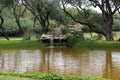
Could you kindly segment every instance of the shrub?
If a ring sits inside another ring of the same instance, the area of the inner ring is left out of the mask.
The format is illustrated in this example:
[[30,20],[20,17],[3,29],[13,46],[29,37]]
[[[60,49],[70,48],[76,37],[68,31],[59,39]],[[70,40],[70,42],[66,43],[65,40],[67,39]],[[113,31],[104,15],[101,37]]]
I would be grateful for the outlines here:
[[77,42],[84,40],[83,33],[81,32],[76,31],[72,31],[71,33],[66,34],[65,39],[67,39],[67,46],[74,46],[76,43]]
[[62,28],[61,29],[63,35],[64,35],[70,32],[70,29],[68,27],[64,27]]
[[35,30],[36,29],[28,29],[23,36],[23,40],[38,40],[39,33],[38,35]]
[[57,22],[53,20],[48,21],[50,22],[50,25],[48,25],[52,28],[56,27],[57,26]]
[[[8,19],[6,20],[5,21],[3,25],[4,33],[9,36],[14,36],[18,35],[19,29],[17,26],[17,25],[14,20]],[[2,30],[0,31],[1,32],[2,32]],[[1,35],[2,35],[3,34],[1,34]]]

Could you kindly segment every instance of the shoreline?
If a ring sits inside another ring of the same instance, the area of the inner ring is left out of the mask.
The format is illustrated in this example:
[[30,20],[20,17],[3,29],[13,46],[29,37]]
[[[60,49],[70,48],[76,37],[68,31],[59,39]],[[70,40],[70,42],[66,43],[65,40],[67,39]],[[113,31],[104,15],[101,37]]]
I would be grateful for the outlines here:
[[[0,40],[0,48],[39,48],[49,46],[49,43],[42,43],[42,41],[30,40],[8,40],[10,41],[6,40]],[[70,45],[66,45],[67,47],[76,48],[102,48],[100,49],[105,48],[114,48],[112,49],[116,48],[120,48],[120,42],[105,41],[76,41],[75,43],[69,46]],[[59,44],[58,43],[54,43],[54,46],[59,46]]]

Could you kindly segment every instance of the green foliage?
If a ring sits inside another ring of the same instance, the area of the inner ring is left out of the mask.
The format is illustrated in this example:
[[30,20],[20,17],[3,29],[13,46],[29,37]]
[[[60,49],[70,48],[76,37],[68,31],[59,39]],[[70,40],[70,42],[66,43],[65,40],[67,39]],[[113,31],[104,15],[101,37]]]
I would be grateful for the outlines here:
[[12,2],[11,0],[0,0],[0,4],[2,4],[2,6],[7,7],[9,7]]
[[63,35],[64,35],[68,33],[70,33],[70,29],[68,27],[65,27],[61,28],[61,30]]
[[[84,17],[83,19],[82,16],[80,16],[76,8],[67,8],[67,10],[76,20],[80,20],[82,18],[83,21]],[[75,24],[75,21],[71,19],[71,17],[66,14],[64,16],[64,20],[66,21],[63,21],[67,24]],[[80,13],[82,14],[82,10]]]
[[16,76],[18,77],[14,76],[10,76],[0,75],[0,80],[34,80],[32,78],[28,78],[20,77]]
[[[78,38],[73,38],[75,37],[71,36],[71,34],[67,34],[66,37],[66,38],[69,37],[66,44],[68,46],[75,47],[90,48],[112,48],[110,49],[115,48],[120,48],[120,42],[113,42],[99,41],[85,41]],[[45,46],[41,41],[37,41],[33,40],[32,41],[28,40],[9,40],[11,41],[4,40],[0,40],[0,50],[2,48],[6,48],[4,49],[8,48],[12,49],[13,48],[19,48],[17,49],[21,48],[19,49],[24,48],[34,48],[38,47],[39,48]]]
[[[120,5],[120,1],[118,0],[110,0],[106,2],[105,0],[105,2],[101,0],[100,1],[98,0],[61,0],[63,1],[62,4],[64,12],[68,15],[76,22],[81,24],[88,25],[88,26],[90,29],[90,30],[103,35],[106,39],[107,41],[111,41],[112,40],[112,36],[111,38],[112,35],[111,32],[112,34],[113,19],[113,15],[118,11],[119,13]],[[76,8],[76,10],[78,14],[77,18],[78,17],[77,19],[76,16],[71,13],[66,9],[68,4],[72,6],[72,10],[74,8]],[[94,15],[94,13],[90,11],[91,7],[95,8],[98,7],[101,11],[102,12],[98,15],[99,14],[95,15],[97,14]],[[105,7],[104,7],[105,5],[109,5]],[[110,36],[107,35],[109,34]]]
[[0,72],[0,75],[13,76],[23,78],[29,78],[43,80],[105,80],[107,79],[99,78],[91,78],[87,77],[73,76],[62,75],[54,74],[49,74],[35,73],[34,74],[28,73],[19,73],[5,72]]
[[32,29],[33,25],[33,21],[28,17],[24,18],[21,18],[21,21],[20,22],[22,27],[25,32],[29,29]]
[[66,34],[65,40],[66,38],[67,40],[67,41],[66,45],[69,46],[73,46],[76,42],[78,39],[72,35],[70,34]]
[[[14,19],[10,19],[6,18],[6,20],[5,20],[3,25],[4,31],[5,34],[9,36],[18,36],[22,34],[19,34],[19,28],[16,23]],[[24,31],[25,31],[32,28],[32,21],[31,21],[28,19],[22,19],[21,22],[22,27]],[[0,33],[2,32],[0,29]],[[3,34],[1,34],[1,35],[2,35]]]
[[28,29],[23,36],[23,40],[38,40],[39,38],[38,39],[39,36],[40,35],[36,33],[34,29]]
[[41,24],[42,30],[43,33],[47,33],[48,32],[49,22],[50,15],[53,15],[54,9],[55,11],[57,7],[58,9],[58,3],[59,5],[58,0],[29,0],[31,1],[24,0],[25,5],[24,3],[24,5],[28,6],[27,7],[36,18],[39,22]]
[[55,28],[57,26],[57,22],[55,20],[51,20],[49,21],[50,23],[49,27],[50,25],[50,28]]
[[71,33],[74,37],[79,38],[82,40],[84,40],[83,33],[78,31],[71,31]]
[[90,32],[90,30],[88,26],[84,25],[83,24],[83,29],[81,29],[85,32]]
[[114,20],[114,24],[112,30],[116,31],[120,31],[120,20]]
[[13,48],[17,48],[15,49],[19,48],[17,49],[22,48],[32,48],[41,47],[42,46],[42,42],[41,41],[31,40],[33,41],[27,40],[12,40],[8,41],[4,40],[0,40],[0,48],[6,48],[4,49],[8,48],[12,49]]
[[50,19],[54,20],[59,23],[63,24],[67,24],[66,23],[67,20],[65,19],[67,15],[61,10],[61,9],[58,8],[54,9],[55,10],[51,13],[50,18]]
[[100,49],[105,48],[112,48],[110,49],[119,48],[120,46],[120,42],[113,42],[99,41],[76,41],[76,42],[73,47],[77,47],[88,48],[102,48]]
[[88,18],[88,19],[90,22],[90,23],[98,26],[98,29],[102,28],[103,24],[103,21],[101,13],[99,13],[93,10],[88,10],[88,13],[91,14]]
[[116,14],[114,15],[114,19],[113,28],[111,28],[115,31],[120,31],[120,14]]
[[[30,10],[27,9],[25,13],[22,17],[20,21],[20,23],[22,27],[23,30],[25,31],[24,38],[26,37],[26,39],[30,37],[28,36],[34,35],[32,34],[38,35],[42,34],[42,28],[46,27],[45,26],[38,24],[42,21],[47,25],[47,22],[45,20],[40,20],[41,18],[40,14],[41,15],[45,17],[42,19],[46,19],[45,18],[48,14],[48,12],[50,16],[48,17],[50,24],[49,26],[50,28],[56,26],[57,24],[57,22],[67,25],[70,24],[75,24],[75,22],[66,14],[58,7],[59,5],[59,0],[33,0],[27,1],[29,0],[24,0],[22,1],[26,2],[26,6],[28,3],[28,6],[27,6]],[[87,7],[94,6],[89,3],[92,1],[82,0],[62,0],[64,1],[68,1],[68,4],[72,4],[72,6],[78,6],[76,5],[83,6],[83,4],[85,8],[87,8],[86,11],[87,14],[86,15],[82,9],[79,10],[79,11],[74,7],[67,7],[67,11],[77,20],[83,22],[88,22],[84,19],[88,18],[86,19],[92,24],[96,25],[97,26],[93,28],[96,30],[98,30],[103,32],[103,25],[102,14],[95,11]],[[14,18],[13,17],[13,12],[11,8],[12,0],[1,0],[0,3],[1,4],[0,7],[2,6],[4,7],[2,12],[1,14],[4,19],[4,23],[3,26],[5,34],[7,34],[9,36],[18,36],[22,34],[19,34],[19,29],[15,22]],[[115,14],[114,19],[114,21],[113,30],[117,31],[120,30],[120,19],[119,14]],[[33,17],[36,13],[37,17],[38,18],[39,18],[36,22],[36,27],[33,28]],[[120,4],[120,1],[118,0],[110,0],[110,4],[115,5],[116,5]],[[65,34],[70,31],[66,27],[62,29],[63,34]],[[90,31],[88,27],[85,24],[84,31]],[[16,1],[18,4],[19,2],[19,0],[13,0]],[[23,4],[22,6],[21,4],[21,9],[24,8]],[[1,32],[3,32],[0,29],[0,35],[2,36]],[[79,35],[79,33],[75,33],[75,35]],[[19,11],[20,10],[15,11],[18,13]],[[88,3],[85,2],[87,1]],[[93,5],[95,6],[97,5]],[[87,16],[89,17],[86,17]]]
[[[21,24],[23,31],[24,29],[25,34],[24,35],[28,34],[30,37],[32,33],[33,35],[33,33],[36,34],[40,34],[41,32],[41,27],[38,23],[37,21],[36,24],[34,28],[33,27],[33,21],[28,17],[24,18],[21,18],[20,24]],[[14,19],[11,17],[10,19],[7,17],[6,17],[3,25],[4,31],[6,35],[11,36],[21,36],[21,34],[19,32],[19,28],[16,23]],[[2,33],[1,29],[0,32],[1,33]],[[3,35],[1,34],[0,34],[1,36]],[[30,33],[30,31],[31,31],[31,32]]]
[[[9,19],[5,20],[5,23],[3,24],[4,32],[6,35],[11,36],[18,36],[19,34],[19,27],[18,29],[17,25],[14,20]],[[1,30],[0,32],[2,32]]]
[[82,41],[84,40],[83,34],[84,33],[76,31],[72,31],[71,33],[66,34],[65,39],[67,39],[67,44],[66,42],[67,46],[73,46],[77,43],[75,42]]
[[[73,8],[66,8],[67,12],[68,12],[74,17],[76,21],[80,21],[84,23],[88,23],[89,20],[90,24],[93,24],[97,26],[95,27],[94,28],[94,29],[99,30],[103,31],[101,30],[105,29],[103,27],[103,22],[101,13],[99,13],[96,11],[91,9],[87,9],[86,12],[86,14],[81,10],[78,11],[77,9],[72,7]],[[67,14],[65,17],[64,15],[65,22],[68,24],[75,24],[75,23]],[[84,30],[86,31],[90,31],[89,27],[86,25],[84,25]],[[86,19],[87,17],[87,21]]]

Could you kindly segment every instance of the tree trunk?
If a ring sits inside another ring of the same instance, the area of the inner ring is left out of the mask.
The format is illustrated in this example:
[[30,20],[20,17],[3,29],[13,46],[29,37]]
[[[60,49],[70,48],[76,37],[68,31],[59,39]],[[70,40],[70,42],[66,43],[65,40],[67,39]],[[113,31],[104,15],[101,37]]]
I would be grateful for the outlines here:
[[9,39],[5,33],[3,27],[2,26],[4,22],[4,20],[0,14],[1,24],[0,22],[0,27],[2,31],[3,36],[8,40],[9,40]]
[[44,21],[41,21],[40,23],[42,27],[42,33],[46,34],[46,26]]
[[21,34],[25,33],[24,32],[20,24],[20,23],[19,19],[16,19],[16,22],[19,28],[19,33]]
[[48,30],[48,25],[47,25],[45,20],[41,21],[39,21],[42,27],[42,33],[47,34]]
[[105,36],[106,40],[109,41],[113,40],[112,35],[111,33],[106,33]]
[[113,25],[113,15],[109,13],[104,13],[103,16],[104,21],[103,24],[104,22],[105,31],[104,35],[107,41],[112,41],[113,39],[112,29]]

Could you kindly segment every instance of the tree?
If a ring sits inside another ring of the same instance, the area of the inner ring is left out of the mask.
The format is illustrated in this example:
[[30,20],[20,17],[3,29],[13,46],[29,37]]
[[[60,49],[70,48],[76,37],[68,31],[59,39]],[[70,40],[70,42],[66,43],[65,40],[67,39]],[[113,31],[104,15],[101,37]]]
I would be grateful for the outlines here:
[[[104,35],[107,41],[109,41],[113,40],[112,32],[113,22],[113,15],[118,11],[119,13],[120,5],[120,1],[118,0],[63,0],[61,1],[62,5],[62,8],[66,14],[67,14],[76,22],[86,25],[90,28],[90,30],[100,34]],[[102,25],[104,26],[99,26],[95,24],[91,23],[92,22],[88,19],[91,15],[88,11],[91,6],[95,8],[96,7],[98,7],[100,9],[102,13],[101,12],[102,20]],[[72,14],[69,13],[66,9],[67,6],[65,5],[69,5],[68,4],[74,7],[78,10],[79,15],[84,16],[84,19],[87,19],[84,21],[80,20],[76,20],[72,15]],[[84,15],[79,12],[82,11],[84,12]]]
[[120,31],[120,13],[119,15],[118,13],[114,15],[114,22],[113,29],[111,30],[116,31]]
[[0,28],[3,36],[8,40],[9,40],[9,39],[5,33],[4,30],[3,26],[4,20],[4,18],[2,16],[2,12],[5,6],[7,1],[5,0],[1,0],[0,3],[0,22],[1,20],[0,24]]
[[54,9],[58,7],[58,3],[57,5],[58,0],[28,0],[30,1],[26,0],[24,0],[22,1],[24,5],[25,5],[28,10],[30,10],[34,17],[34,18],[38,20],[42,27],[42,33],[46,33],[45,34],[48,32],[49,26],[49,18],[51,14],[52,16],[52,11],[53,13]]
[[20,2],[20,0],[11,0],[11,4],[13,12],[13,15],[17,24],[19,28],[19,32],[22,33],[24,33],[24,31],[21,26],[20,21],[21,16],[22,17],[26,10],[26,6],[25,8]]

